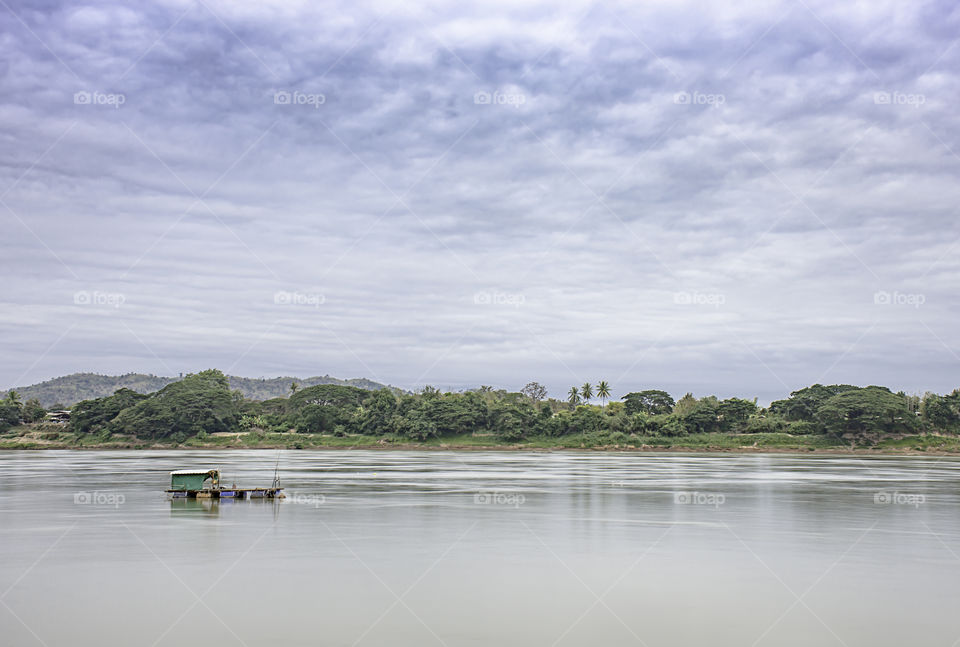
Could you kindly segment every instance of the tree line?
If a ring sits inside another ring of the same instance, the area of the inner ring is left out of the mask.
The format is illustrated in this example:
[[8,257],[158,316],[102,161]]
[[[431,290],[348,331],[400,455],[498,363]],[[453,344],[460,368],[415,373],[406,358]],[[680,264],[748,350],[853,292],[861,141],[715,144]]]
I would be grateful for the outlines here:
[[[149,395],[122,388],[109,396],[83,401],[73,407],[69,424],[72,433],[178,441],[219,432],[330,434],[336,436],[365,435],[405,441],[484,434],[509,443],[540,437],[578,436],[611,443],[626,442],[631,438],[719,433],[732,434],[778,433],[794,435],[825,434],[856,443],[872,443],[889,436],[921,433],[960,434],[960,388],[949,394],[908,395],[879,386],[815,385],[798,390],[764,408],[751,399],[683,396],[676,400],[666,391],[654,389],[631,392],[612,400],[612,386],[605,381],[572,387],[564,401],[548,397],[547,388],[533,381],[516,393],[485,386],[464,392],[444,392],[429,386],[409,395],[386,388],[374,391],[336,384],[291,387],[290,395],[257,402],[232,389],[226,376],[216,369],[189,375]],[[13,391],[0,404],[0,431],[20,423],[42,421],[45,412],[36,400],[22,403]],[[590,402],[594,397],[602,400],[599,406]]]

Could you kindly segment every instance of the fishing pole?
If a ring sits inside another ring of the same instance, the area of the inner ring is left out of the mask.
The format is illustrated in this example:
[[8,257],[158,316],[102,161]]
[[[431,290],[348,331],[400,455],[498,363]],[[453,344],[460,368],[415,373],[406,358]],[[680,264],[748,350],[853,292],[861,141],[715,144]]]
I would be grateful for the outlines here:
[[278,449],[278,454],[275,467],[275,474],[274,478],[273,487],[275,489],[279,487],[279,476],[278,472],[279,464],[280,454],[282,450]]

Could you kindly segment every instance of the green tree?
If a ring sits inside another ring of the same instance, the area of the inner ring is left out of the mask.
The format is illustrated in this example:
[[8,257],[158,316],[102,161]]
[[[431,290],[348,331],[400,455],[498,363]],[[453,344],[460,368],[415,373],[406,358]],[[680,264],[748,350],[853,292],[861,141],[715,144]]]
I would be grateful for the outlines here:
[[431,385],[425,385],[419,390],[418,394],[425,399],[430,399],[435,397],[439,397],[441,393],[439,389]]
[[[484,426],[487,420],[487,406],[483,399],[477,394],[457,394],[449,393],[425,400],[420,407],[427,417],[436,427],[438,435],[455,435],[473,432]],[[518,409],[525,407],[532,413],[532,408],[525,401],[522,406],[517,404],[511,408]]]
[[666,414],[658,414],[647,418],[645,422],[646,432],[655,435],[675,437],[684,435],[689,432],[678,414],[672,413]]
[[571,406],[571,408],[574,408],[581,402],[579,390],[576,386],[572,386],[568,393],[568,402]]
[[364,414],[361,429],[362,433],[373,435],[381,435],[390,432],[390,422],[397,408],[397,399],[390,389],[380,389],[364,402]]
[[857,389],[858,387],[847,385],[831,385],[827,386],[816,384],[811,386],[792,392],[789,399],[772,402],[769,408],[770,412],[792,421],[813,421],[818,408],[830,398],[840,393]]
[[324,384],[300,389],[287,400],[287,410],[294,413],[304,406],[312,404],[333,406],[337,408],[355,408],[361,406],[363,400],[370,395],[369,391],[355,387],[331,384]]
[[673,410],[675,403],[673,399],[667,392],[660,390],[644,390],[646,391],[628,393],[620,399],[624,400],[626,412],[631,415],[638,413],[645,413],[649,415],[653,415],[669,413]]
[[941,431],[955,432],[960,431],[960,390],[956,390],[949,395],[945,396],[929,393],[924,396],[920,407],[923,419],[935,429]]
[[603,415],[593,407],[587,406],[578,406],[571,417],[568,431],[571,433],[580,433],[582,438],[588,433],[595,433],[600,429],[603,423]]
[[419,408],[415,408],[408,411],[403,415],[399,415],[395,416],[391,423],[391,427],[399,434],[415,440],[423,441],[438,435],[436,424],[429,420],[424,411]]
[[11,427],[19,425],[21,421],[22,407],[19,394],[15,390],[10,390],[2,401],[0,401],[0,431],[5,431]]
[[679,415],[681,418],[691,411],[697,406],[698,400],[689,392],[688,392],[676,402],[673,408],[673,412]]
[[706,397],[698,401],[685,413],[680,415],[682,422],[691,433],[710,433],[719,430],[719,418],[718,418],[716,398]]
[[539,405],[540,401],[544,399],[547,395],[547,389],[538,383],[536,382],[530,382],[522,388],[520,392],[531,400],[534,404]]
[[0,401],[0,433],[10,428],[19,425],[21,420],[19,408],[6,400]]
[[123,411],[150,397],[125,387],[117,390],[113,395],[96,399],[81,401],[72,407],[70,417],[70,427],[73,432],[83,434],[104,431],[109,424]]
[[202,430],[208,433],[223,432],[234,430],[239,426],[240,409],[229,388],[229,382],[222,372],[215,370],[208,370],[195,374],[190,374],[131,406],[121,410],[109,424],[109,431],[150,438],[165,438],[179,434],[189,438]]
[[[331,431],[337,426],[338,412],[334,407],[323,405],[310,404],[301,408],[293,419],[293,425],[299,433],[322,433]],[[290,421],[290,416],[285,420]]]
[[491,410],[491,423],[495,434],[498,438],[507,442],[518,442],[526,436],[528,430],[534,427],[535,423],[534,410],[528,405],[524,407],[515,407],[505,403],[501,403]]
[[582,400],[584,404],[588,404],[590,399],[593,397],[593,390],[592,386],[589,382],[585,382],[580,388],[580,392]]
[[34,423],[42,421],[46,415],[46,410],[36,398],[32,398],[27,400],[22,409],[22,417],[24,422],[29,423]]
[[757,407],[753,401],[736,398],[728,398],[718,403],[716,410],[721,428],[728,431],[737,427],[744,427],[750,416],[756,413]]
[[861,441],[874,442],[884,435],[898,433],[914,433],[921,425],[915,413],[911,412],[904,397],[891,393],[886,387],[869,386],[844,391],[829,398],[817,409],[815,417],[827,433],[845,437],[855,442]]
[[602,407],[605,407],[605,400],[610,397],[611,393],[610,385],[605,381],[601,380],[597,386],[597,396],[601,398],[602,402]]

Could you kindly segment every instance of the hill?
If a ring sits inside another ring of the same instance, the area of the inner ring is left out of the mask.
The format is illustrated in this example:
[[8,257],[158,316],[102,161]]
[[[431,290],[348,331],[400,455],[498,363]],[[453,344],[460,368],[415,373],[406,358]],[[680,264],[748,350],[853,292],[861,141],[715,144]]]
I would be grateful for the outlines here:
[[[132,373],[118,376],[101,375],[93,373],[75,373],[28,386],[14,388],[24,401],[35,397],[45,408],[57,404],[69,407],[80,401],[112,395],[117,389],[127,388],[140,393],[149,393],[157,391],[181,378]],[[250,378],[235,376],[228,376],[231,390],[240,390],[247,399],[265,400],[277,397],[286,397],[290,395],[290,384],[295,381],[302,387],[326,384],[347,385],[369,390],[376,390],[388,386],[365,378],[341,379],[325,375],[301,379],[292,377],[260,378]]]

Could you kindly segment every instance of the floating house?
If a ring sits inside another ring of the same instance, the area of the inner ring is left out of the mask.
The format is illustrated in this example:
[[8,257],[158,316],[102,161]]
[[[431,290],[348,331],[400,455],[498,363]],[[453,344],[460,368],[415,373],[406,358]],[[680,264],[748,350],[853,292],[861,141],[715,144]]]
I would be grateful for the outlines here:
[[[180,470],[170,472],[171,480],[170,491],[196,491],[211,490],[219,488],[220,475],[220,471],[215,468],[210,470]],[[206,481],[210,481],[209,487]]]
[[234,485],[227,487],[221,486],[221,476],[219,468],[206,470],[179,470],[170,472],[170,488],[165,491],[175,498],[219,499],[223,498],[240,499],[263,498],[284,498],[283,490],[279,486],[279,481],[276,477],[272,486],[267,488],[244,488]]

